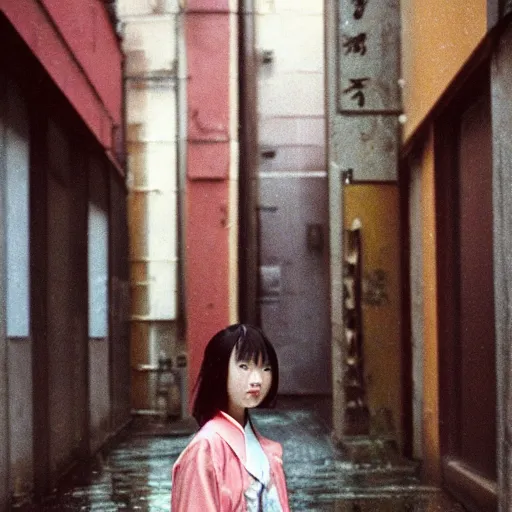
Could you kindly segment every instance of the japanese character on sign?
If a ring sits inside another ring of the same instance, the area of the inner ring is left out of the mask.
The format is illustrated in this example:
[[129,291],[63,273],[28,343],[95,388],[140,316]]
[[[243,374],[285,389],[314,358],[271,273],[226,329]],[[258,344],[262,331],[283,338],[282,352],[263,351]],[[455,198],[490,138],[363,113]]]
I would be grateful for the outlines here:
[[345,55],[352,53],[357,53],[363,56],[366,54],[366,33],[361,33],[356,36],[351,37],[345,36],[344,37],[343,47],[345,48]]
[[368,2],[368,0],[351,0],[351,1],[355,8],[353,16],[357,20],[362,18]]
[[350,81],[351,83],[349,87],[343,90],[344,95],[352,92],[351,99],[357,100],[358,107],[363,107],[365,103],[365,97],[363,91],[365,87],[365,82],[371,78],[366,77],[364,78],[351,78]]

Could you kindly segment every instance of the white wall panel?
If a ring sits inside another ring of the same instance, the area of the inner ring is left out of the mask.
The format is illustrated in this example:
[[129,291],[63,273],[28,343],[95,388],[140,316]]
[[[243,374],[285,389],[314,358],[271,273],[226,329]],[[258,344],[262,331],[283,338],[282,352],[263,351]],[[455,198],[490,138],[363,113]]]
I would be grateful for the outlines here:
[[127,90],[127,107],[128,141],[175,141],[177,137],[176,108],[176,93],[174,84],[170,81],[157,87],[149,80],[138,83],[129,83]]
[[7,316],[7,336],[12,337],[29,337],[29,182],[29,149],[27,112],[20,96],[15,90],[10,90],[8,96],[5,157],[6,191],[6,202],[7,220],[6,224],[7,294],[6,302]]
[[274,13],[287,14],[295,12],[312,14],[323,14],[324,2],[321,0],[255,0],[255,6],[256,12],[267,14]]
[[265,86],[260,88],[259,102],[258,109],[261,116],[294,116],[298,117],[303,116],[322,116],[324,113],[324,101],[323,94],[317,94],[324,89],[324,79],[323,74],[308,74],[290,73],[285,76],[279,77],[266,81]]
[[89,203],[88,251],[89,306],[89,336],[95,338],[103,338],[108,336],[108,247],[109,243],[108,224],[108,217],[106,211],[97,206],[93,203]]
[[144,18],[126,24],[123,33],[123,48],[128,56],[126,63],[126,74],[129,78],[134,75],[146,74],[151,71],[161,76],[170,73],[175,67],[176,45],[176,23],[174,18],[162,18],[155,20],[149,20]]
[[159,15],[178,12],[179,8],[179,0],[117,0],[116,5],[118,18],[119,17],[149,15]]
[[261,146],[290,145],[305,145],[320,146],[324,147],[325,143],[325,119],[321,117],[298,118],[294,117],[268,117],[262,119],[260,123],[259,139]]
[[267,68],[272,76],[295,71],[323,73],[324,66],[323,49],[323,38],[324,20],[322,14],[309,15],[299,14],[289,14],[285,16],[280,14],[258,15],[257,20],[258,28],[257,32],[256,47],[260,50],[274,50],[275,60],[272,64],[263,65],[261,69],[261,76],[264,77]]

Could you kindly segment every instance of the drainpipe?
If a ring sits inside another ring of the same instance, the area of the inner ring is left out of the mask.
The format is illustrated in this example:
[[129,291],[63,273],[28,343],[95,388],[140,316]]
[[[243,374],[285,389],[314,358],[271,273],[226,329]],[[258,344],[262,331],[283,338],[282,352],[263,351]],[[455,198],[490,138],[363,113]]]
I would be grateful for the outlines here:
[[185,213],[186,209],[185,198],[187,161],[186,157],[187,151],[187,97],[186,93],[187,85],[187,58],[184,32],[185,28],[186,0],[179,0],[180,12],[177,19],[176,28],[177,52],[176,59],[177,67],[177,174],[178,191],[177,196],[178,234],[177,239],[179,260],[177,267],[179,277],[177,292],[178,308],[177,308],[180,348],[178,369],[180,373],[181,413],[182,418],[189,416],[188,399],[188,385],[187,360],[185,344],[186,318],[184,305],[186,304],[185,273],[184,264],[186,247],[184,242],[185,232]]
[[255,47],[255,27],[254,0],[240,0],[239,7],[239,96],[240,106],[239,115],[240,159],[239,190],[240,205],[239,214],[240,236],[239,251],[239,278],[240,286],[239,315],[242,322],[259,325],[259,314],[257,306],[258,274],[258,258],[259,250],[258,246],[256,206],[258,191],[257,171],[258,165],[257,92],[257,84],[256,80],[258,65],[258,60]]

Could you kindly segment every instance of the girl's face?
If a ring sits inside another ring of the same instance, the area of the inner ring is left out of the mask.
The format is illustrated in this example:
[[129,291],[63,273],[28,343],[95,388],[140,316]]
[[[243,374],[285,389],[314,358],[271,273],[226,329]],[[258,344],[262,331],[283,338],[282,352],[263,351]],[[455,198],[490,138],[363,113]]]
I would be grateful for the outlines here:
[[242,424],[243,424],[246,408],[252,408],[256,407],[264,400],[270,389],[272,381],[271,365],[263,365],[261,355],[257,362],[253,361],[236,360],[236,346],[231,353],[228,368],[228,380],[227,385],[228,405],[228,409],[227,413]]

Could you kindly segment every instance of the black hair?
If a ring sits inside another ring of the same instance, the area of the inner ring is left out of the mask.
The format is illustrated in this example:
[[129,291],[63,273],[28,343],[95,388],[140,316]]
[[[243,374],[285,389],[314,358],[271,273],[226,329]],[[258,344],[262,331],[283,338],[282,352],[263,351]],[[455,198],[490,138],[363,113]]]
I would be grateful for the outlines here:
[[229,361],[232,351],[236,347],[236,360],[253,361],[257,362],[261,357],[263,364],[271,366],[272,378],[271,386],[267,395],[258,407],[274,407],[278,388],[279,378],[278,362],[276,353],[274,348],[261,329],[247,324],[234,324],[216,333],[207,344],[195,389],[195,395],[192,414],[201,427],[220,411],[227,412],[228,401],[227,388]]

